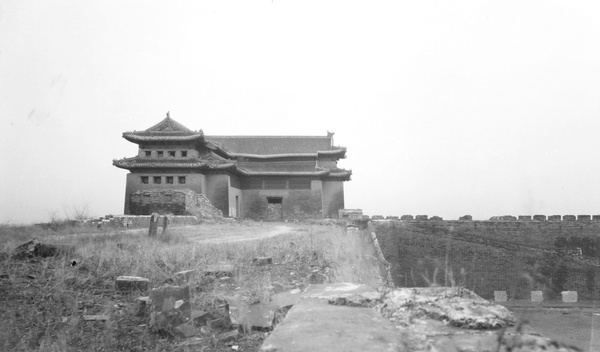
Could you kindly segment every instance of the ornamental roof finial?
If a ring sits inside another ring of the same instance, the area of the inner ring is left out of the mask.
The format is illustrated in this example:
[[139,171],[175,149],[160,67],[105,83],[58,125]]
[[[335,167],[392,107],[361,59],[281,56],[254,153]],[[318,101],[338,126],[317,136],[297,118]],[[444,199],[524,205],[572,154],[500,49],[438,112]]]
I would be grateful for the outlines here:
[[167,111],[166,116],[168,118],[170,118],[170,111]]

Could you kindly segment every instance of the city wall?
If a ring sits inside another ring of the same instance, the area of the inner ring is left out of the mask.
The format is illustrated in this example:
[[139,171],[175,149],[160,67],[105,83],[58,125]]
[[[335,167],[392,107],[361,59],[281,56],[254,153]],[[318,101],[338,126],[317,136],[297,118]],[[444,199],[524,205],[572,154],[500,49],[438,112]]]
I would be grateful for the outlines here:
[[473,290],[486,299],[494,299],[494,291],[507,291],[509,299],[529,299],[532,291],[542,291],[546,299],[560,299],[561,291],[577,291],[581,300],[600,299],[600,220],[599,216],[562,216],[535,220],[531,217],[498,217],[493,220],[482,221],[462,220],[445,221],[436,217],[432,219],[422,216],[411,218],[403,216],[404,220],[377,220],[369,222],[369,230],[375,232],[387,261],[391,263],[393,281],[398,286],[403,287],[447,285],[452,286],[462,285]]

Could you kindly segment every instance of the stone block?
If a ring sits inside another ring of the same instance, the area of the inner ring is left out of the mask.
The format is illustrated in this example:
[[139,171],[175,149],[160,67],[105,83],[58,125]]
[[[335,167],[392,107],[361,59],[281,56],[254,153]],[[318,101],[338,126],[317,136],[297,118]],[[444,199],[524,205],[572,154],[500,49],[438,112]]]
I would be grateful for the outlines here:
[[578,295],[577,291],[563,291],[561,292],[562,296],[562,301],[566,303],[574,303],[578,301]]
[[428,220],[435,221],[442,221],[443,219],[442,217],[438,216],[433,216]]
[[193,322],[195,326],[200,326],[207,325],[207,321],[211,318],[208,312],[200,310],[196,310],[198,311],[192,311],[191,315],[191,319]]
[[415,220],[428,220],[428,215],[417,215],[415,218]]
[[66,255],[71,254],[75,251],[75,246],[68,244],[45,244],[41,243],[35,238],[31,240],[20,245],[13,250],[12,255],[13,259],[19,260],[36,257],[49,257],[61,255]]
[[562,217],[561,215],[550,215],[552,216],[548,216],[548,220],[551,221],[561,221]]
[[460,216],[459,220],[466,221],[472,221],[473,219],[471,215],[466,215],[461,217]]
[[272,329],[275,316],[275,312],[276,308],[268,302],[261,302],[250,304],[249,305],[242,301],[238,301],[238,305],[230,305],[230,316],[232,323],[237,324],[245,329],[257,328],[262,329]]
[[189,338],[197,335],[201,333],[201,330],[195,327],[193,323],[189,322],[189,323],[182,324],[174,328],[173,331],[176,336],[183,338]]
[[140,277],[128,276],[118,276],[115,282],[116,291],[121,292],[146,291],[148,291],[149,287],[149,279]]
[[544,215],[534,215],[533,218],[533,220],[540,221],[544,221],[546,220],[546,216]]
[[507,293],[506,291],[494,291],[494,301],[497,302],[505,302],[508,300]]
[[208,267],[203,270],[203,272],[205,276],[225,277],[233,277],[234,275],[234,266],[231,264],[227,264],[223,263],[221,264],[217,264],[206,266]]
[[269,329],[273,327],[275,322],[276,312],[285,308],[292,306],[299,299],[301,294],[299,291],[295,294],[289,292],[273,296],[271,301],[267,302],[249,302],[245,299],[238,296],[228,296],[224,297],[228,303],[229,315],[231,323],[239,326],[243,329],[248,330],[252,328]]
[[150,311],[151,301],[150,297],[138,297],[136,301],[136,307],[135,312],[136,316],[143,316],[148,315]]
[[600,215],[593,215],[592,217],[592,221],[600,221]]
[[578,221],[591,221],[591,215],[578,215],[577,218]]
[[411,215],[402,215],[400,219],[404,221],[410,220],[414,220],[414,217]]
[[184,286],[190,284],[192,284],[195,280],[196,275],[197,271],[195,270],[184,270],[186,271],[181,271],[174,274],[174,280],[176,285],[180,286]]
[[171,331],[176,327],[189,322],[191,319],[191,312],[190,293],[189,286],[170,286],[168,285],[150,290],[150,297],[152,301],[151,323],[154,329]]
[[563,215],[563,221],[576,221],[576,216],[574,215]]
[[149,228],[148,235],[150,237],[156,237],[157,235],[159,215],[160,214],[154,213],[153,212],[150,218]]
[[544,300],[543,297],[543,291],[531,291],[531,301],[536,302],[541,302]]
[[256,266],[261,266],[268,265],[272,264],[272,258],[270,257],[257,257],[252,259],[252,264]]
[[386,216],[386,219],[389,220],[399,220],[399,217],[397,216]]
[[385,218],[381,215],[373,215],[371,218],[371,220],[382,220]]
[[518,218],[518,220],[523,221],[531,221],[532,219],[533,218],[529,215],[519,215]]

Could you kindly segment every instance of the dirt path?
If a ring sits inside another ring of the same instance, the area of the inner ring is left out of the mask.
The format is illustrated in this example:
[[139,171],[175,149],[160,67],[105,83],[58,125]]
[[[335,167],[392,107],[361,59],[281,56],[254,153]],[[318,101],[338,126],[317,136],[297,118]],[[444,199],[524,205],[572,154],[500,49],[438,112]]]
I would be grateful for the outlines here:
[[258,240],[288,234],[292,232],[294,228],[284,225],[280,225],[270,228],[255,228],[254,231],[245,231],[233,233],[204,234],[197,236],[190,236],[191,239],[199,243],[211,243],[215,244],[237,242]]
[[[205,225],[194,225],[170,227],[168,231],[172,235],[185,237],[191,241],[199,243],[207,243],[216,244],[238,242],[258,240],[293,233],[298,233],[299,229],[297,227],[274,223],[269,223],[258,226],[246,226],[233,227],[226,225],[219,224]],[[96,236],[122,234],[122,235],[133,234],[147,234],[148,229],[144,228],[135,228],[133,229],[120,229],[117,231],[108,233],[104,232],[92,233],[84,234],[87,235]],[[70,234],[57,237],[58,239],[63,240],[78,236],[77,234]],[[159,237],[162,232],[162,227],[158,227],[158,231]]]

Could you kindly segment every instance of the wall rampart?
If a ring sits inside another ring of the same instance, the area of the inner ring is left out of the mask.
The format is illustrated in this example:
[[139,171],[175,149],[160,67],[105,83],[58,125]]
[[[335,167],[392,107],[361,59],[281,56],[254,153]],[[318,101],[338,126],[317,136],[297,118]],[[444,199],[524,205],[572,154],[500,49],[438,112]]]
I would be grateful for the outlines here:
[[578,291],[580,299],[600,299],[600,293],[596,289],[600,284],[600,221],[587,221],[584,216],[581,220],[542,221],[530,220],[490,220],[482,221],[460,220],[442,221],[420,220],[396,220],[370,221],[369,226],[377,235],[386,259],[391,263],[393,279],[396,285],[403,287],[441,285],[463,285],[490,300],[495,290],[508,292],[510,299],[528,299],[531,290],[540,290],[550,299],[559,297],[561,291]]
[[[540,222],[547,221],[560,221],[569,222],[573,221],[590,222],[588,221],[600,222],[600,215],[541,215],[537,214],[535,215],[520,215],[516,216],[510,215],[494,216],[487,220],[481,220],[475,219],[475,221],[471,215],[460,216],[458,220],[445,220],[448,221],[463,221],[486,222],[526,221],[536,221]],[[385,217],[378,215],[374,215],[370,218],[375,220],[390,219],[394,219],[398,218],[405,221],[413,220],[417,221],[436,220],[442,220],[443,218],[433,215],[434,216],[424,215],[403,215],[399,217],[397,216],[389,215]]]

